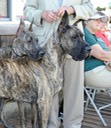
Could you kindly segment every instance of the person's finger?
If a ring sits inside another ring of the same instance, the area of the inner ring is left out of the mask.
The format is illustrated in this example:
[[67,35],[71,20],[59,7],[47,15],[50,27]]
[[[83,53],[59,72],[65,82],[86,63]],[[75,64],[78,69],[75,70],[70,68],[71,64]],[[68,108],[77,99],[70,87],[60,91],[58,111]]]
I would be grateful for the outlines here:
[[61,15],[62,17],[64,15],[65,11],[63,11]]
[[50,17],[53,21],[58,20],[59,17],[53,13]]
[[61,17],[64,15],[65,9],[64,8],[60,8],[58,11],[58,16]]
[[62,11],[64,10],[60,11],[58,15],[61,17],[64,15],[64,11]]

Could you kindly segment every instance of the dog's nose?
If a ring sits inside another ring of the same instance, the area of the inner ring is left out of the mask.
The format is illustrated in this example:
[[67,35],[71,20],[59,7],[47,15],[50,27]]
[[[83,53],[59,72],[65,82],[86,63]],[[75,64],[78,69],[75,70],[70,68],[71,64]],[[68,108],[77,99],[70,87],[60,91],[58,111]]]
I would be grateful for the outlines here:
[[38,54],[39,57],[43,57],[45,53],[45,51],[44,50],[40,50]]
[[89,53],[91,51],[91,47],[88,45],[86,45],[83,49],[83,50],[85,53]]

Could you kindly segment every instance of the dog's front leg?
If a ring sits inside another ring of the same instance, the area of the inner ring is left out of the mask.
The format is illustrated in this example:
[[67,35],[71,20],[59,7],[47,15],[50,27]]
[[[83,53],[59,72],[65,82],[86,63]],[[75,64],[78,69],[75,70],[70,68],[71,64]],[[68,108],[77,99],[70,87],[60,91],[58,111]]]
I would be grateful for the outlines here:
[[20,122],[21,128],[26,128],[25,116],[24,107],[24,103],[23,102],[19,102],[18,100],[17,104],[18,103],[19,112],[20,116]]
[[36,103],[32,102],[34,103],[31,103],[32,113],[32,128],[37,128],[37,110]]

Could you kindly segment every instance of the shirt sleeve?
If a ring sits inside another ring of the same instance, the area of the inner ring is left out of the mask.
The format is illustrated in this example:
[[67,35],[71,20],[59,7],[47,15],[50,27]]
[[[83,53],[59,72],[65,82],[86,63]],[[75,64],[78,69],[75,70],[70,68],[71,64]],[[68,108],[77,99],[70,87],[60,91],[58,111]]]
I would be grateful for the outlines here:
[[87,43],[91,46],[95,44],[99,44],[98,43],[96,39],[95,35],[94,35],[91,33],[86,29],[84,29],[85,39]]
[[32,0],[27,0],[24,6],[23,13],[24,11],[24,19],[30,21],[31,23],[33,19],[34,23],[35,24],[39,26],[42,26],[41,17],[41,13],[42,15],[43,10],[41,10],[38,8],[39,4],[38,4],[37,0],[33,0],[33,3]]
[[74,8],[76,15],[76,17],[74,17],[78,20],[79,19],[85,19],[86,20],[87,19],[94,14],[95,11],[96,13],[96,10],[90,1],[91,0],[82,0],[81,4],[76,4],[72,5]]

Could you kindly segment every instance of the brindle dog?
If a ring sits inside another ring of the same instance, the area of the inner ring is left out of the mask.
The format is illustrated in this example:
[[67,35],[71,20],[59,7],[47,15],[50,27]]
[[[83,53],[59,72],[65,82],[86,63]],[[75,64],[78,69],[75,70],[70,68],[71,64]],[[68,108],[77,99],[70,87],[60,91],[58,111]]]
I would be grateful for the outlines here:
[[10,58],[15,61],[16,60],[22,59],[23,61],[24,57],[26,60],[26,58],[31,60],[36,61],[42,58],[43,57],[45,52],[44,52],[43,48],[41,48],[38,44],[38,40],[34,35],[32,31],[32,27],[33,21],[32,22],[30,25],[28,30],[25,29],[25,24],[23,20],[24,19],[21,19],[20,24],[18,29],[14,40],[12,45],[11,46],[3,47],[0,49],[0,60],[3,59],[9,59],[7,58],[11,59]]
[[[75,26],[75,22],[72,26],[67,25],[69,24],[69,20],[66,21],[66,19],[65,15],[68,15],[67,14],[66,12],[64,16],[63,17],[64,20],[61,21],[61,25],[59,25],[58,33],[60,41],[62,44],[62,46],[68,54],[70,54],[74,60],[79,61],[80,61],[86,58],[86,56],[87,58],[91,49],[90,47],[84,39],[83,36],[83,34],[78,27]],[[67,43],[64,43],[65,42]]]
[[[11,109],[12,110],[9,109],[10,103],[6,103],[2,111],[2,122],[3,120],[5,126],[9,128],[18,128],[17,124],[14,124],[11,118],[14,117],[15,120],[15,116],[17,113],[19,107],[19,111],[20,109],[21,128],[46,128],[47,126],[48,117],[50,108],[51,100],[52,102],[52,97],[61,90],[63,82],[63,64],[65,60],[65,56],[67,53],[71,55],[73,59],[80,61],[81,60],[85,59],[88,55],[90,51],[90,47],[88,45],[83,39],[83,35],[78,28],[73,25],[74,26],[69,26],[68,14],[66,13],[65,13],[58,27],[58,28],[57,32],[53,34],[53,35],[47,42],[44,47],[45,53],[41,49],[37,49],[32,52],[30,48],[31,43],[37,45],[36,48],[38,47],[37,43],[38,42],[34,43],[33,34],[29,35],[27,31],[25,34],[24,29],[21,31],[16,32],[21,36],[18,36],[14,42],[12,49],[12,54],[14,54],[15,55],[11,58],[21,58],[22,56],[30,59],[27,61],[20,59],[16,61],[13,61],[13,59],[1,59],[0,62],[0,96],[3,97],[17,101],[19,106],[15,111]],[[26,119],[27,115],[25,115],[24,109],[23,102],[26,102],[32,105],[30,107],[32,122],[32,124],[28,125]],[[24,48],[22,45],[24,41],[28,43],[30,44],[28,47],[26,44]],[[32,60],[35,60],[39,58],[41,58],[41,59],[36,62]],[[36,50],[38,51],[42,51],[42,52],[37,53]],[[24,27],[20,27],[20,29],[22,28]],[[44,54],[44,57],[42,57]],[[14,56],[17,55],[16,57]],[[11,114],[6,114],[9,113]]]

